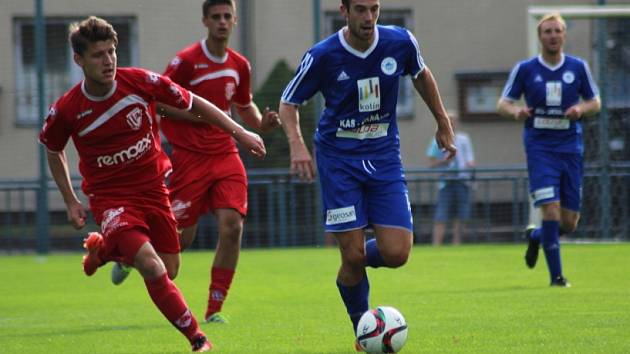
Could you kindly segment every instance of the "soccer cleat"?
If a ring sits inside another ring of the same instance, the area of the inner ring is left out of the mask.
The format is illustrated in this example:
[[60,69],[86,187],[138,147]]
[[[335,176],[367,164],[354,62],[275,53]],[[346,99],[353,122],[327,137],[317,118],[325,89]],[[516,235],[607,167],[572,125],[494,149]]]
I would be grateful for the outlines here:
[[562,276],[558,276],[556,279],[551,282],[550,286],[555,287],[562,287],[567,288],[571,287],[571,285],[568,280]]
[[216,313],[209,315],[208,314],[205,318],[205,322],[208,323],[215,323],[226,324],[229,322],[227,318],[219,312],[216,312]]
[[87,254],[83,256],[83,260],[82,262],[84,271],[87,276],[93,275],[96,271],[103,263],[98,256],[98,250],[102,247],[104,242],[103,238],[101,234],[97,232],[90,232],[87,238],[84,239],[83,247],[87,250]]
[[526,265],[530,268],[534,268],[536,264],[538,258],[540,245],[540,241],[536,240],[531,237],[532,234],[535,229],[535,226],[529,225],[525,232],[526,238],[528,242],[528,246],[526,251],[525,258]]
[[123,283],[130,273],[132,269],[132,267],[124,265],[124,264],[117,262],[115,262],[111,270],[111,280],[114,285],[119,285]]
[[192,352],[207,352],[211,350],[212,349],[212,345],[204,335],[198,335],[192,342]]

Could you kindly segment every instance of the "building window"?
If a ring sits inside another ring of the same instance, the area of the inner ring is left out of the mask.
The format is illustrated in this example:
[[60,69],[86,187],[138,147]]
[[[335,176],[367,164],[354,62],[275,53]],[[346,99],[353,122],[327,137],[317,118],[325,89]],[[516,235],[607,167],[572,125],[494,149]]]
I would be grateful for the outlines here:
[[[413,119],[414,98],[412,81],[408,79],[400,79],[398,102],[396,111],[398,119]],[[407,28],[413,33],[412,26],[412,14],[410,10],[381,10],[378,22],[381,25],[394,25]],[[336,32],[346,25],[346,21],[338,11],[325,12],[324,32],[326,36],[330,35]]]
[[[34,18],[14,18],[13,22],[15,51],[15,121],[17,126],[35,126],[38,121],[38,101]],[[66,91],[81,80],[83,76],[81,69],[74,63],[72,49],[68,41],[68,30],[70,23],[84,19],[82,18],[46,18],[45,33],[46,52],[45,73],[45,105],[50,105]],[[132,17],[103,17],[113,25],[118,34],[119,42],[117,50],[119,66],[132,66],[138,64],[136,20]]]
[[460,72],[455,74],[458,90],[458,105],[461,121],[489,121],[501,119],[501,116],[497,113],[496,108],[497,101],[501,97],[502,91],[509,74],[508,72]]

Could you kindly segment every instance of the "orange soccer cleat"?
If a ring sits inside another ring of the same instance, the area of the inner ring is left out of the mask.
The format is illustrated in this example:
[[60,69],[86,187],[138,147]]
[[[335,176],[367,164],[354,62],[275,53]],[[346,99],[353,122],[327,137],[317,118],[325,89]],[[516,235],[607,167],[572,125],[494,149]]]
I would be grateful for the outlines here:
[[104,242],[103,238],[101,234],[97,232],[90,232],[87,237],[84,241],[83,247],[87,250],[87,254],[83,256],[83,260],[82,262],[84,271],[87,276],[91,276],[96,272],[97,268],[103,264],[101,260],[98,256],[98,250],[102,247]]

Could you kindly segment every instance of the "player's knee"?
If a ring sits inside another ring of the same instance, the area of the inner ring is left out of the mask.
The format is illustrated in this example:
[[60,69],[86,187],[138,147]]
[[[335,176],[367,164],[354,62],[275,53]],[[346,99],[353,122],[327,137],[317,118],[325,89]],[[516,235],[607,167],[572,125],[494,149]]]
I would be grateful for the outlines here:
[[387,266],[393,268],[397,268],[403,266],[408,260],[409,256],[409,252],[401,251],[397,252],[388,254],[382,254],[382,256]]
[[160,258],[156,254],[155,256],[143,257],[137,258],[135,262],[135,267],[140,273],[144,278],[156,278],[164,274],[167,270],[164,264]]
[[574,232],[577,228],[577,220],[575,221],[567,221],[569,222],[563,221],[563,223],[561,225],[561,234],[568,234]]
[[240,238],[241,233],[242,235],[243,225],[241,219],[237,218],[229,218],[223,223],[221,232],[230,240],[238,241]]
[[356,249],[358,250],[349,250],[343,253],[342,258],[344,263],[348,266],[352,268],[361,268],[365,266],[365,254],[360,250]]

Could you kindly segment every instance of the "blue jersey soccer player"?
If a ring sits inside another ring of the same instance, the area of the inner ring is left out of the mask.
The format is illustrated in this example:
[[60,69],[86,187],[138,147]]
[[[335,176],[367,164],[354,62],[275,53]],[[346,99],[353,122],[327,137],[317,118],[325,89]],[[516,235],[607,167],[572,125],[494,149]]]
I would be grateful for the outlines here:
[[[417,41],[405,28],[376,25],[380,9],[380,0],[343,0],[339,10],[347,21],[347,26],[313,47],[305,54],[294,78],[287,86],[282,96],[279,113],[290,147],[292,172],[305,180],[312,181],[314,174],[313,160],[302,138],[299,122],[298,107],[319,91],[324,95],[326,107],[320,118],[315,136],[316,158],[324,203],[325,231],[334,234],[340,247],[342,261],[337,280],[339,291],[355,328],[359,318],[368,309],[369,285],[365,270],[366,265],[374,267],[385,266],[395,268],[403,265],[407,260],[412,244],[412,219],[401,159],[396,114],[399,80],[401,76],[411,75],[414,86],[434,115],[437,123],[436,141],[452,157],[456,152],[452,127],[441,100],[436,82],[422,58]],[[376,239],[365,242],[364,230],[369,224],[375,229]]]
[[[563,53],[567,25],[559,14],[550,14],[543,17],[538,25],[538,35],[541,46],[541,55],[518,63],[511,72],[498,105],[498,110],[503,116],[524,121],[524,140],[530,183],[530,192],[536,206],[542,209],[542,227],[538,229],[528,227],[527,234],[529,243],[525,258],[527,264],[531,269],[535,266],[541,242],[550,272],[551,285],[568,287],[569,283],[563,275],[559,247],[559,234],[575,231],[578,222],[581,198],[583,167],[583,144],[581,118],[598,113],[600,106],[598,89],[592,78],[587,64],[583,60]],[[525,96],[526,107],[515,104],[521,95]]]

